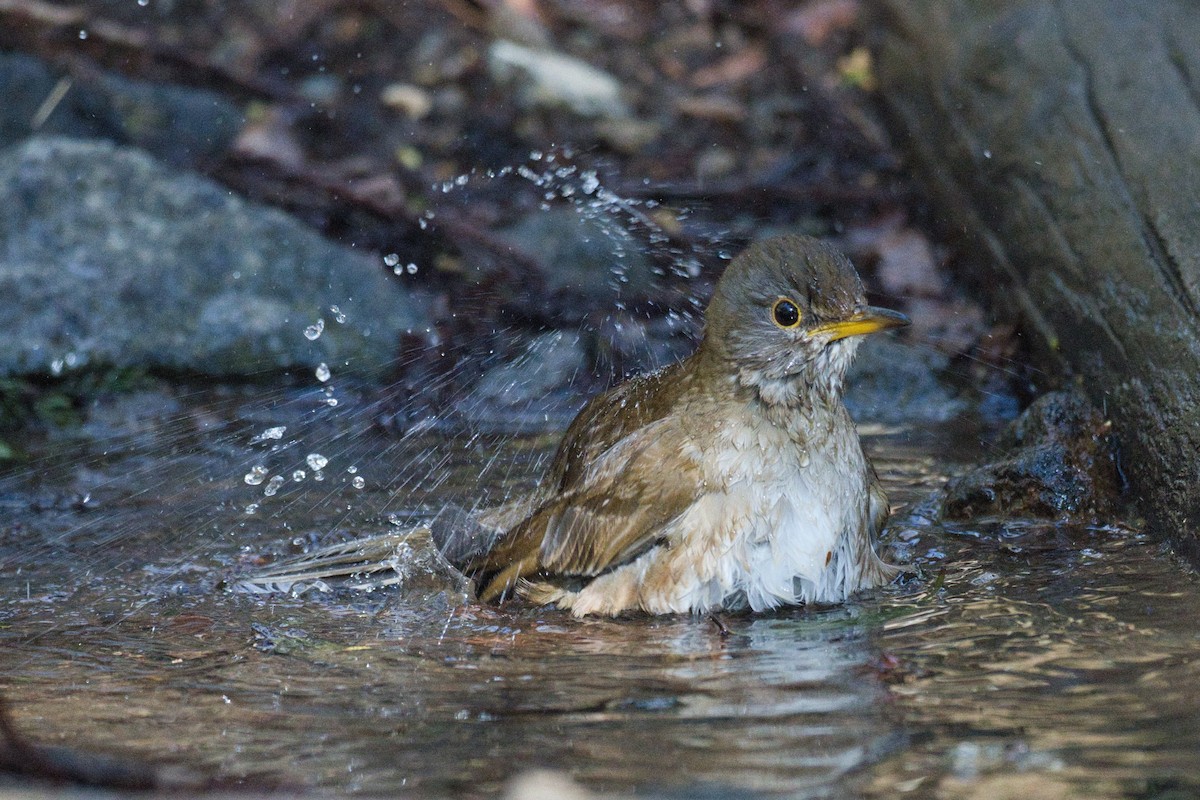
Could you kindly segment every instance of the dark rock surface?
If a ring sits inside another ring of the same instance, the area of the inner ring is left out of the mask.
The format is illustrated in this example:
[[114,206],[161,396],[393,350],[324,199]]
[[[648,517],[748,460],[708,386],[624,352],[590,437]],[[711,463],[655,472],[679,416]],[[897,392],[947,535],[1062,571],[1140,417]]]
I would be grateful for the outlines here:
[[157,158],[175,166],[195,166],[220,157],[232,143],[243,123],[242,110],[227,98],[213,91],[133,80],[101,71],[86,76],[68,75],[29,55],[0,52],[0,137],[0,148],[11,146],[34,134],[103,139],[144,149]]
[[644,253],[644,247],[621,225],[608,220],[602,212],[591,212],[586,208],[563,208],[535,212],[504,232],[518,248],[535,256],[543,266],[540,276],[547,291],[562,304],[564,321],[574,322],[589,310],[610,309],[619,300],[643,295],[653,283],[650,261]]
[[1007,430],[999,443],[1003,456],[950,481],[943,504],[943,516],[952,519],[967,519],[984,516],[1093,519],[1112,516],[1121,490],[1109,421],[1078,392],[1052,392],[1037,399]]
[[886,26],[878,66],[883,98],[906,136],[898,143],[908,148],[934,196],[946,229],[965,234],[961,247],[991,267],[990,278],[979,281],[999,301],[1001,315],[1021,320],[1023,335],[1050,376],[1073,371],[1092,400],[1106,408],[1119,435],[1130,482],[1152,527],[1200,564],[1200,228],[1200,105],[1200,6],[1185,1],[1048,3],[1037,0],[886,0],[878,5]]
[[918,348],[885,336],[867,337],[861,345],[847,376],[846,405],[857,420],[891,424],[930,422],[945,422],[968,411],[972,402],[942,377],[950,367],[950,357],[929,347]]
[[[7,300],[0,308],[0,374],[48,373],[88,365],[147,368],[234,377],[327,363],[334,372],[376,375],[386,367],[402,330],[426,325],[424,312],[369,258],[332,244],[282,212],[247,203],[206,179],[168,169],[139,150],[98,142],[49,137],[34,139],[0,154],[0,292]],[[311,342],[305,331],[323,319],[323,333]]]

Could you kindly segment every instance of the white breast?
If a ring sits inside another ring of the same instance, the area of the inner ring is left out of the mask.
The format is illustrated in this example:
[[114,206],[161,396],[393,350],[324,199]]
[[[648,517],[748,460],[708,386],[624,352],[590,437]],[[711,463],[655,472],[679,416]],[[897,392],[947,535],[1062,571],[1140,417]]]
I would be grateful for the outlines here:
[[[838,556],[849,533],[863,530],[867,504],[866,467],[856,433],[847,417],[840,417],[833,430],[815,431],[803,449],[781,428],[761,421],[753,427],[740,420],[727,422],[717,433],[700,463],[710,465],[706,479],[711,490],[679,520],[680,528],[694,532],[684,549],[701,548],[691,555],[703,561],[693,608],[718,605],[740,592],[755,611],[798,602],[834,602],[843,600],[853,587],[846,586],[846,571]],[[693,535],[701,530],[710,532],[706,538]]]

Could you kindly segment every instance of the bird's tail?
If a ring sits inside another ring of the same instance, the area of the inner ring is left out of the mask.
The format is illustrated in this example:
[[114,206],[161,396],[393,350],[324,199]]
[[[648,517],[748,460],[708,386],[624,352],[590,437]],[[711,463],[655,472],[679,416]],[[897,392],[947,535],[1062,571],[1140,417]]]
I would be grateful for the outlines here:
[[399,568],[415,547],[427,545],[430,533],[427,525],[360,539],[319,548],[302,555],[280,561],[261,571],[242,577],[231,583],[232,589],[253,593],[288,592],[304,587],[329,589],[328,581],[335,581],[349,588],[367,591],[402,582],[405,571]]
[[404,582],[414,561],[443,558],[458,571],[492,547],[503,531],[480,522],[474,515],[454,506],[448,506],[423,525],[319,548],[302,555],[280,561],[261,571],[240,578],[231,584],[234,589],[253,593],[288,592],[301,587],[328,589],[331,581],[347,588],[368,591]]

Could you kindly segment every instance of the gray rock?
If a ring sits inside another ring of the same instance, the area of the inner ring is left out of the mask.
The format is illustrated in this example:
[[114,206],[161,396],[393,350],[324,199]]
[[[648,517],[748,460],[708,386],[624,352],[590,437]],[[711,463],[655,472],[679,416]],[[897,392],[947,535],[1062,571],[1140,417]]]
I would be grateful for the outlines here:
[[[245,202],[210,180],[169,170],[140,151],[102,143],[50,137],[33,139],[0,154],[0,295],[0,374],[39,373],[88,364],[143,367],[231,377],[328,363],[332,369],[368,375],[379,372],[390,359],[400,331],[428,324],[422,313],[371,259],[334,245],[282,212]],[[324,319],[323,335],[310,342],[304,329]],[[347,321],[341,325],[330,306],[338,306]]]
[[972,404],[941,378],[949,365],[949,357],[930,348],[915,348],[883,336],[869,337],[862,343],[847,378],[846,404],[857,420],[884,423],[928,422],[945,422],[969,410]]
[[622,99],[620,83],[611,75],[571,56],[547,49],[529,47],[500,38],[488,50],[488,65],[493,78],[499,82],[514,84],[518,101],[525,106],[563,107],[581,116],[590,117],[625,118],[631,113]]
[[[106,139],[119,144],[136,145],[176,167],[197,165],[224,153],[236,136],[244,119],[240,108],[219,94],[202,89],[145,83],[102,71],[91,77],[67,77],[36,58],[20,54],[0,53],[0,96],[6,99],[0,106],[0,148],[8,147],[34,134]],[[47,101],[60,89],[66,89],[56,103]],[[40,119],[44,104],[49,113]]]
[[1037,399],[1008,429],[997,445],[1004,451],[998,459],[948,481],[942,512],[949,519],[969,519],[986,516],[1103,520],[1111,518],[1119,498],[1121,481],[1117,467],[1111,423],[1079,391],[1052,392]]
[[483,374],[473,390],[459,400],[455,408],[458,417],[476,429],[500,432],[532,432],[560,429],[566,426],[582,404],[583,399],[573,386],[587,369],[587,360],[582,337],[577,333],[560,330],[540,334],[532,339],[521,354],[511,361],[496,365]]
[[587,367],[581,337],[577,334],[560,330],[541,334],[530,342],[523,353],[514,360],[494,367],[484,374],[474,390],[475,395],[509,408],[522,408],[554,392],[570,386]]
[[627,230],[600,213],[593,215],[585,208],[561,208],[535,212],[503,232],[523,252],[534,255],[544,267],[541,276],[546,288],[561,301],[564,320],[574,322],[589,310],[610,309],[620,298],[637,297],[650,290],[653,282],[652,267],[643,247]]

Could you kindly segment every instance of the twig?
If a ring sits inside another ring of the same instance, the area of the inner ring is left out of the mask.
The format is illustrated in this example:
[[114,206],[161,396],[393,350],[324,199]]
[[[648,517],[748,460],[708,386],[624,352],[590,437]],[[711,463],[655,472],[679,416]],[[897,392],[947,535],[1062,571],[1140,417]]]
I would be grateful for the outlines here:
[[149,790],[159,787],[157,771],[143,764],[116,760],[108,757],[78,752],[67,748],[38,746],[28,741],[16,728],[5,700],[0,697],[0,771],[48,781],[116,790]]
[[[270,181],[295,185],[317,191],[334,204],[363,213],[389,223],[400,223],[413,228],[426,228],[438,231],[461,248],[473,246],[484,250],[522,270],[531,277],[540,275],[543,269],[541,262],[506,239],[480,226],[456,210],[449,208],[434,209],[432,215],[422,215],[413,211],[399,198],[382,198],[375,193],[359,190],[350,179],[307,167],[288,167],[276,161],[255,161],[253,173],[256,177]],[[227,183],[241,183],[240,188],[247,189],[241,176],[252,171],[244,169],[246,164],[229,164],[237,168],[222,172],[221,177]]]
[[86,752],[64,747],[39,745],[28,740],[16,727],[6,700],[0,695],[0,773],[60,784],[116,791],[179,791],[183,792],[238,791],[260,794],[288,788],[269,779],[255,778],[234,779],[210,778],[192,770],[174,767],[164,768],[147,763]]
[[56,5],[40,0],[0,0],[0,45],[10,48],[32,51],[49,60],[74,65],[85,52],[95,61],[119,64],[126,70],[139,59],[147,59],[172,70],[181,82],[226,90],[242,95],[273,100],[295,100],[295,94],[284,84],[237,72],[197,54],[157,41],[151,33],[94,16],[92,12],[82,8]]
[[744,204],[785,202],[815,204],[846,204],[874,206],[902,202],[907,193],[891,187],[866,187],[825,183],[763,183],[751,179],[647,185],[636,183],[618,187],[617,191],[624,196],[665,201],[697,201],[710,200],[733,201]]

